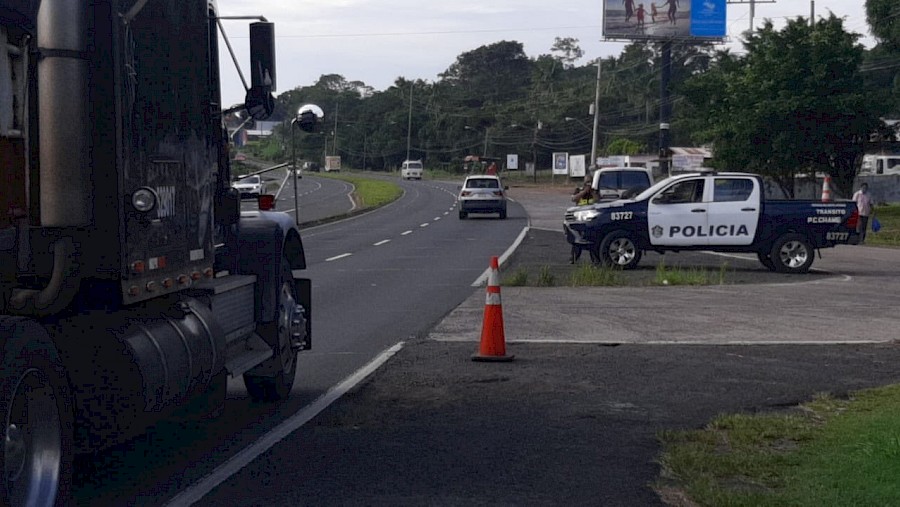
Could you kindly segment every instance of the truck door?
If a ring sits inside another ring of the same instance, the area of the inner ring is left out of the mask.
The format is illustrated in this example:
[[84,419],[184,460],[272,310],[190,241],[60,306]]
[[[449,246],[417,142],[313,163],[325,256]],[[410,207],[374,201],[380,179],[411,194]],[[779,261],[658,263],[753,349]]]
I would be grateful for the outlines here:
[[761,195],[759,185],[756,179],[740,177],[715,177],[712,184],[712,198],[708,209],[709,245],[748,245],[752,243],[755,237],[761,206]]
[[650,241],[652,245],[683,246],[706,245],[708,238],[706,234],[707,226],[707,214],[708,203],[703,202],[704,188],[704,177],[680,180],[663,189],[650,199],[648,206],[648,224]]

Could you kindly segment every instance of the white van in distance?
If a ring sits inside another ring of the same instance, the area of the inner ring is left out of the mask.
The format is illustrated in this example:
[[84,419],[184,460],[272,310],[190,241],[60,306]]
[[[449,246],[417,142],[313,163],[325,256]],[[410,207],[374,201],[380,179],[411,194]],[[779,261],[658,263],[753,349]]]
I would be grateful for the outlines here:
[[412,161],[408,160],[402,163],[401,170],[401,178],[406,179],[422,179],[423,171],[423,163],[419,160]]
[[870,154],[864,155],[860,171],[860,175],[881,175],[900,174],[900,154]]

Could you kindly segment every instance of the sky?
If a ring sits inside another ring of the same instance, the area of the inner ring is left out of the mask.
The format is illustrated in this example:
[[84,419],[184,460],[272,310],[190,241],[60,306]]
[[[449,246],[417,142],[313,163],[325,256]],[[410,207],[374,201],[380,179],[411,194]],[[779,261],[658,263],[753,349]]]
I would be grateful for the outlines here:
[[[604,40],[602,33],[603,0],[218,0],[220,16],[264,16],[276,25],[276,95],[298,87],[313,85],[322,74],[340,74],[349,81],[361,81],[379,91],[390,87],[398,77],[434,81],[463,53],[501,40],[520,41],[529,57],[548,54],[556,36],[576,38],[585,55],[576,65],[584,65],[597,58],[619,55],[626,43]],[[775,3],[756,3],[753,25],[758,28],[769,18],[778,27],[798,16],[809,17],[813,4],[816,18],[834,14],[844,19],[845,28],[864,37],[859,41],[868,47],[874,46],[865,17],[864,0],[775,0]],[[244,88],[224,43],[220,44],[222,55],[223,103],[230,105],[244,102]],[[751,27],[749,3],[727,5],[728,46],[740,52],[741,34]],[[248,20],[223,20],[225,31],[243,70],[249,66]]]

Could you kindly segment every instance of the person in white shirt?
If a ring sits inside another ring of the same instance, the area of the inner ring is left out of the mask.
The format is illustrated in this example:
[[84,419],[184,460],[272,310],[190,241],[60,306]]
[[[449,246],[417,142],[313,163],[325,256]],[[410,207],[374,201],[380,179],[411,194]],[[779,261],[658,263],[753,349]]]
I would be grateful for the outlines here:
[[859,244],[863,244],[865,240],[869,219],[873,212],[873,204],[870,196],[868,193],[868,187],[867,183],[862,183],[858,191],[854,193],[852,198],[856,203],[858,209],[859,217],[857,224],[857,231],[860,235]]

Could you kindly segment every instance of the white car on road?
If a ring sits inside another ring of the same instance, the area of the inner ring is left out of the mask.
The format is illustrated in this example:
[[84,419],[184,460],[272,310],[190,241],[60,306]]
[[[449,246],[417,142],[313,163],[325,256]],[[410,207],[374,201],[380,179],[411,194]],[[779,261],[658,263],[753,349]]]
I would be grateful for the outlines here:
[[241,198],[250,197],[255,198],[262,194],[264,194],[265,184],[261,176],[257,175],[253,175],[240,179],[231,186],[240,192]]

